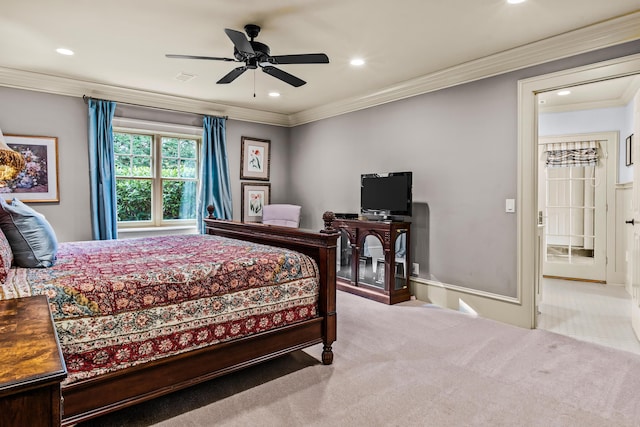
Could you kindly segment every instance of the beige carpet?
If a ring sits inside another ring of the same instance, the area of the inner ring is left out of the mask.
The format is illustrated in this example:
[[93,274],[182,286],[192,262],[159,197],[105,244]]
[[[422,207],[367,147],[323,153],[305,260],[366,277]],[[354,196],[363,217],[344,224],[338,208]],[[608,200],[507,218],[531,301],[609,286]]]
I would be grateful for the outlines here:
[[640,426],[640,356],[587,343],[541,330],[527,330],[415,302],[388,306],[348,294],[338,292],[338,341],[334,346],[334,365],[325,367],[317,361],[321,351],[318,346],[115,413],[82,425],[111,426],[457,426]]

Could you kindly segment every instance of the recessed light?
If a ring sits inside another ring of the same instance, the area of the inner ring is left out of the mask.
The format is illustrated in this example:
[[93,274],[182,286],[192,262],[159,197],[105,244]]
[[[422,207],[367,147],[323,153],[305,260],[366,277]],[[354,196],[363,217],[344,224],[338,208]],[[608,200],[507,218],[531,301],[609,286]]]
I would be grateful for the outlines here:
[[567,90],[563,90],[557,93],[558,96],[566,96],[572,93],[570,92],[572,91]]
[[351,65],[356,66],[361,66],[365,64],[365,61],[361,58],[355,58],[350,61],[350,63]]
[[269,95],[271,97],[280,97],[280,93],[276,92],[269,92],[268,96]]
[[62,55],[70,56],[75,54],[74,53],[72,50],[64,48],[60,48],[56,49],[56,52]]
[[510,4],[517,4],[525,2],[527,0],[508,0],[506,1]]

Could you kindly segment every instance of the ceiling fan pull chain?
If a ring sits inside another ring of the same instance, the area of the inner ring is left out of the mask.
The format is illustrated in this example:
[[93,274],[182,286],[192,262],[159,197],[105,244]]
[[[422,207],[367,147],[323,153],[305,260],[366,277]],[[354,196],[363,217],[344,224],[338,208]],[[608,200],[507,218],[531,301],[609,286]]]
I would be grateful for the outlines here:
[[254,69],[253,73],[254,79],[253,78],[254,82],[253,81],[254,85],[254,91],[253,95],[254,99],[256,97],[256,93],[254,92],[256,92],[255,87],[256,89],[256,74]]

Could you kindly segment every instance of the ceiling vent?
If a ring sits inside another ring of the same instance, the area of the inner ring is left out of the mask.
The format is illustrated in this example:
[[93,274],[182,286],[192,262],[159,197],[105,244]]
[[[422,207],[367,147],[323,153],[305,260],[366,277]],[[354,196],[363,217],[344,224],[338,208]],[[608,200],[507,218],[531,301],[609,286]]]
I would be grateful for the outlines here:
[[195,78],[196,76],[197,75],[187,74],[189,73],[179,72],[175,77],[175,79],[180,81],[185,82],[189,81]]

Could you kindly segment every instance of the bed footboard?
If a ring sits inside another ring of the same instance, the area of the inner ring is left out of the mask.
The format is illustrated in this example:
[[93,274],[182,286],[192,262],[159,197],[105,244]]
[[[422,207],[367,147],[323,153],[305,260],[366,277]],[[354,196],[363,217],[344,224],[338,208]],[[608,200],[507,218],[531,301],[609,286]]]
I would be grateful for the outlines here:
[[209,206],[209,217],[204,220],[207,233],[209,234],[227,237],[291,249],[309,256],[315,260],[318,266],[320,274],[319,314],[323,319],[322,340],[324,346],[322,357],[323,364],[331,364],[333,360],[332,344],[336,339],[336,270],[335,266],[336,254],[336,245],[339,234],[331,225],[336,216],[331,212],[325,212],[323,216],[325,228],[317,232],[295,228],[254,223],[243,223],[226,220],[218,220],[213,217],[213,207]]

